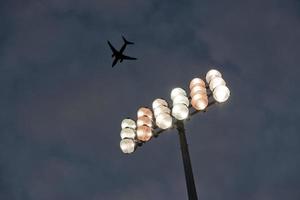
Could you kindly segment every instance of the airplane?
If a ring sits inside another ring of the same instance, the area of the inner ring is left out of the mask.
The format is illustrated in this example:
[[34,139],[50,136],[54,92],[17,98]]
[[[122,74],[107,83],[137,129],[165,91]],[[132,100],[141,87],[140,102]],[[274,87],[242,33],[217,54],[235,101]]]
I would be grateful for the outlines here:
[[122,36],[122,38],[124,42],[124,43],[120,50],[119,51],[114,48],[110,42],[111,41],[107,41],[112,51],[113,52],[112,57],[115,57],[114,62],[113,60],[112,67],[114,67],[116,65],[119,60],[120,60],[120,64],[123,60],[136,60],[137,58],[127,56],[123,54],[124,51],[127,45],[135,44],[132,42],[130,42],[126,40],[124,36]]

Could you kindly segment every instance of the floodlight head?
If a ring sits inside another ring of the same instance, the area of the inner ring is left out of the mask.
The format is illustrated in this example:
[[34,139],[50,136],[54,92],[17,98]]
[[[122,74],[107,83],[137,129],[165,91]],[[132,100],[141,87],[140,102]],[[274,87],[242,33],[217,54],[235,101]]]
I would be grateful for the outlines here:
[[140,116],[142,117],[138,117],[137,121],[137,125],[138,127],[141,126],[145,125],[149,127],[152,127],[152,121],[149,117],[145,116]]
[[121,123],[121,127],[122,129],[127,128],[136,129],[136,125],[135,121],[129,118],[124,119]]
[[144,126],[139,126],[137,129],[137,139],[144,142],[149,141],[152,137],[153,136],[152,129],[150,127],[143,125]]
[[153,119],[153,115],[152,111],[148,108],[144,107],[142,107],[138,110],[137,115],[137,117],[147,116],[148,117],[151,119]]
[[172,116],[171,118],[170,114],[162,113],[160,114],[156,117],[156,123],[159,128],[163,129],[167,129],[171,127],[172,127]]
[[192,79],[189,86],[190,90],[197,85],[204,87],[206,86],[204,81],[202,79],[198,78],[193,78],[195,79]]
[[169,116],[171,112],[170,108],[167,107],[162,105],[157,106],[154,110],[154,115],[156,119],[160,114],[169,114]]
[[129,139],[125,138],[127,139],[122,139],[120,143],[120,147],[123,153],[128,154],[132,153],[134,152],[136,148],[136,144],[134,140],[133,139]]
[[187,96],[185,95],[187,95],[185,91],[186,90],[184,90],[181,88],[174,88],[171,92],[171,98],[173,101],[175,97],[179,95]]
[[178,120],[182,120],[187,119],[189,114],[189,110],[187,106],[183,104],[177,104],[175,105],[174,105],[172,109],[172,113],[173,117],[174,117]]
[[183,104],[187,106],[189,106],[189,100],[186,96],[180,95],[178,95],[174,97],[173,101],[173,105],[179,104]]
[[123,130],[122,128],[120,135],[122,140],[123,139],[127,138],[134,139],[135,139],[136,135],[135,130],[134,130],[130,128],[124,128]]
[[217,87],[221,85],[224,85],[225,87],[226,83],[222,77],[215,77],[211,79],[209,86],[211,91],[212,91]]
[[168,106],[168,104],[166,100],[159,98],[157,99],[155,99],[152,104],[152,106],[153,110],[157,109],[155,108],[162,105],[163,106],[169,107]]
[[191,103],[193,107],[197,110],[204,110],[208,105],[208,98],[206,97],[202,97],[204,98],[193,98]]
[[227,86],[223,85],[219,85],[221,86],[216,87],[213,92],[213,96],[216,101],[220,103],[222,103],[228,100],[228,99],[230,95],[230,91]]
[[218,70],[212,69],[208,71],[206,75],[206,80],[209,85],[210,83],[210,81],[215,77],[222,77],[222,75]]

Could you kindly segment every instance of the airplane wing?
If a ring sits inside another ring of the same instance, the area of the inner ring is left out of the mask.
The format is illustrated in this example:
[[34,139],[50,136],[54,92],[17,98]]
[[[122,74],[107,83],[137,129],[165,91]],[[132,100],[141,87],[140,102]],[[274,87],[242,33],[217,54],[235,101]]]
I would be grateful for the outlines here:
[[107,41],[109,46],[110,46],[111,49],[113,53],[114,54],[118,52],[112,45],[109,41]]
[[136,60],[138,58],[131,57],[124,55],[123,56],[122,54],[121,59],[128,60]]
[[113,68],[116,64],[118,60],[119,59],[115,58],[112,64],[112,66]]

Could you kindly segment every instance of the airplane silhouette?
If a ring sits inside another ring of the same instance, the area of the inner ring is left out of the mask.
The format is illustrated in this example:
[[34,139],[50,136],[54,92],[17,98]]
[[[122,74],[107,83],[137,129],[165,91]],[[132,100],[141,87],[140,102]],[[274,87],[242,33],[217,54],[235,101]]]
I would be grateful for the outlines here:
[[137,58],[127,56],[123,54],[124,51],[127,45],[134,44],[133,42],[130,42],[126,40],[124,36],[122,36],[122,38],[124,42],[124,43],[120,50],[118,51],[115,49],[109,41],[107,41],[112,51],[113,52],[112,57],[115,57],[114,62],[113,60],[112,67],[114,67],[116,65],[119,60],[120,60],[120,64],[123,60],[136,60]]

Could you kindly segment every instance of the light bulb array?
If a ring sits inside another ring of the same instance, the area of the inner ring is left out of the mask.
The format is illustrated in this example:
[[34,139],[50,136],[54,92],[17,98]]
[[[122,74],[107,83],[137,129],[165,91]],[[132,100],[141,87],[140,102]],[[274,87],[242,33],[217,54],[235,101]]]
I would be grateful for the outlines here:
[[138,119],[137,120],[137,139],[144,142],[149,141],[152,137],[153,136],[152,129],[153,123],[152,125],[153,114],[150,108],[142,107],[138,110],[137,115]]
[[171,98],[173,102],[172,115],[172,116],[178,120],[183,120],[187,118],[189,114],[189,107],[188,109],[189,104],[189,100],[185,91],[181,88],[176,88],[171,91]]
[[134,152],[135,148],[136,148],[136,144],[135,140],[136,136],[136,125],[135,121],[129,118],[127,118],[122,121],[121,126],[122,129],[120,134],[121,138],[120,147],[124,154],[125,153],[130,153]]
[[157,99],[153,101],[152,106],[154,112],[155,120],[157,126],[162,129],[167,129],[171,127],[172,125],[172,118],[170,114],[171,111],[168,105],[167,101],[166,101],[162,99]]
[[[121,138],[120,147],[123,153],[133,153],[138,145],[148,141],[159,132],[161,132],[172,127],[174,121],[172,116],[177,120],[186,120],[189,116],[189,104],[197,111],[205,110],[209,104],[209,98],[212,94],[214,101],[221,103],[227,101],[230,95],[230,92],[220,72],[214,69],[207,71],[206,78],[206,84],[202,79],[198,78],[192,79],[189,85],[190,93],[189,97],[184,89],[180,88],[174,88],[171,92],[170,96],[172,101],[172,106],[171,108],[166,100],[159,98],[154,100],[152,104],[152,110],[145,107],[138,109],[136,122],[128,118],[124,119],[121,124]],[[153,130],[159,127],[163,131],[153,132]],[[208,87],[211,92],[209,96],[207,92]]]
[[193,107],[197,110],[204,110],[208,105],[208,97],[207,95],[205,82],[202,79],[198,78],[194,78],[190,83],[190,89],[191,103]]

